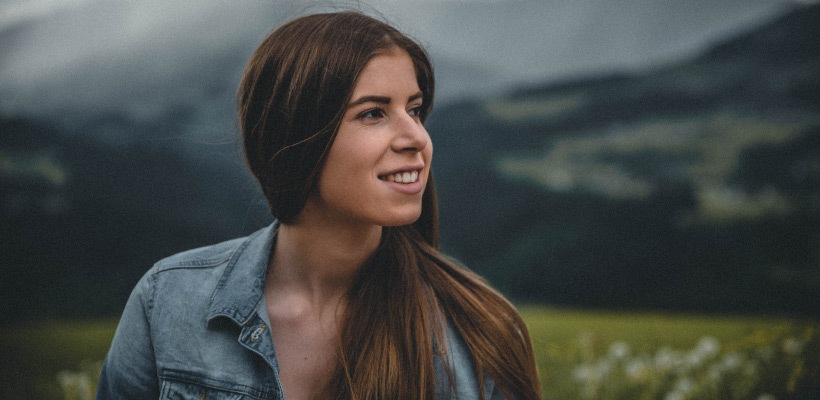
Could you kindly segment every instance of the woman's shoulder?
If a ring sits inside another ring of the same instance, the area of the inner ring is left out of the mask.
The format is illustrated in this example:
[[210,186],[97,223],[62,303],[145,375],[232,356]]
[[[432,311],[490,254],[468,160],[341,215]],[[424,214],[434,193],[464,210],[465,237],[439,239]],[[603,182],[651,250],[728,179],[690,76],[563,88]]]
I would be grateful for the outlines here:
[[134,290],[148,292],[143,294],[151,297],[153,304],[158,298],[162,299],[171,296],[178,299],[181,295],[190,296],[197,293],[202,293],[208,290],[212,291],[234,252],[238,249],[243,239],[239,238],[178,253],[160,260],[153,265],[144,275]]
[[219,289],[230,283],[237,281],[237,276],[245,276],[248,281],[255,281],[258,277],[254,276],[261,265],[266,263],[275,226],[271,225],[244,237],[229,240],[211,245],[185,251],[165,258],[157,262],[145,274],[133,292],[148,301],[150,308],[160,307],[170,309],[188,309],[195,304],[209,304]]
[[160,273],[168,270],[182,268],[196,268],[213,266],[225,262],[230,256],[241,244],[247,237],[237,238],[214,244],[188,250],[166,257],[156,262],[149,273]]
[[213,244],[183,251],[164,258],[156,262],[151,269],[147,271],[146,275],[161,275],[169,271],[178,270],[194,270],[207,269],[226,265],[231,262],[236,262],[242,253],[264,251],[270,240],[276,224],[272,224],[254,232],[247,236],[236,238]]
[[[267,261],[265,248],[270,242],[269,230],[263,229],[249,236],[179,253],[159,261],[144,275],[133,291],[120,320],[107,364],[108,386],[133,383],[150,393],[139,398],[157,398],[156,391],[163,390],[163,398],[169,394],[199,396],[206,387],[209,394],[221,398],[231,393],[242,393],[254,398],[269,398],[274,391],[268,371],[256,367],[264,363],[249,362],[250,353],[242,351],[243,345],[237,340],[244,331],[248,337],[259,328],[252,326],[244,327],[242,323],[230,323],[219,316],[233,318],[235,322],[243,322],[255,311],[261,297],[261,289],[253,290],[253,285],[261,286],[260,272]],[[136,367],[143,376],[141,380],[130,378]]]

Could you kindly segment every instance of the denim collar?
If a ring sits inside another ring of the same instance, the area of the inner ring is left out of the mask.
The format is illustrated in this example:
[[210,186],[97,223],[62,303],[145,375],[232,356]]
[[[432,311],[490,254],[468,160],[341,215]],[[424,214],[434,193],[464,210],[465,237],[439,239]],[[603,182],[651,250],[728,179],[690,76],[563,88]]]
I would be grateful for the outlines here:
[[264,286],[269,260],[278,229],[278,222],[274,220],[272,224],[253,233],[244,239],[230,255],[226,268],[212,296],[207,317],[208,323],[218,317],[227,317],[241,326],[251,322],[257,311],[259,302],[263,300]]

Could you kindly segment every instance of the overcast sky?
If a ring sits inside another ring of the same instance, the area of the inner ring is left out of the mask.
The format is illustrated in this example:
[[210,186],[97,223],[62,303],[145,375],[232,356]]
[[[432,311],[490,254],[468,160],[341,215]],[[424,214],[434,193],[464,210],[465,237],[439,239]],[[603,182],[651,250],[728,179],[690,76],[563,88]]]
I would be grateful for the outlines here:
[[[440,93],[445,99],[492,92],[525,82],[541,82],[579,74],[616,70],[646,68],[661,62],[688,57],[721,38],[765,22],[798,3],[793,0],[521,0],[372,0],[341,3],[369,12],[376,11],[427,46],[440,72]],[[263,36],[280,23],[308,11],[322,9],[303,1],[219,0],[176,1],[172,0],[0,0],[0,98],[0,112],[68,101],[61,94],[83,92],[85,98],[104,97],[124,75],[137,82],[162,82],[161,78],[213,54],[236,54],[238,58],[247,56]]]

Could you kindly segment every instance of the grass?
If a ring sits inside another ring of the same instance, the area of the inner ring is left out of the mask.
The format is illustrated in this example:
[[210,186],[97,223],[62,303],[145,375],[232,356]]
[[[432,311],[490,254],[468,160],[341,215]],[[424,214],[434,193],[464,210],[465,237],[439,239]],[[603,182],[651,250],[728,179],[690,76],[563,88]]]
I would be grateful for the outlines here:
[[104,358],[114,334],[117,319],[109,320],[63,321],[41,321],[0,329],[0,356],[3,360],[0,364],[0,398],[8,400],[29,399],[64,399],[63,390],[58,382],[57,377],[61,371],[81,369],[87,364],[96,362]]
[[[802,356],[784,364],[781,371],[760,369],[765,374],[760,379],[778,393],[786,393],[790,379],[799,391],[801,382],[820,381],[820,350],[817,345],[819,333],[810,338],[806,337],[820,330],[820,323],[781,318],[681,315],[649,313],[579,311],[554,309],[540,306],[523,306],[520,311],[528,324],[534,343],[546,399],[572,399],[581,397],[585,383],[577,378],[579,365],[600,363],[610,357],[613,347],[624,346],[635,358],[653,355],[661,349],[676,349],[682,352],[696,348],[706,337],[720,344],[720,354],[759,348],[775,343],[792,333],[813,344]],[[62,371],[77,371],[93,369],[94,363],[103,359],[115,329],[116,320],[91,320],[87,321],[42,321],[0,329],[0,398],[9,400],[26,399],[67,399],[58,379]],[[588,398],[636,398],[634,392],[627,397],[622,395],[626,389],[635,390],[636,386],[624,387],[625,375],[611,373],[606,380],[596,381],[595,392],[586,393]],[[715,353],[713,362],[717,363],[721,356]],[[800,398],[799,393],[791,393],[791,398]]]
[[[627,388],[628,379],[622,370],[629,361],[652,361],[660,353],[678,354],[681,359],[694,352],[705,339],[719,344],[719,351],[686,373],[704,381],[712,366],[728,355],[741,354],[758,368],[756,381],[737,384],[739,378],[723,378],[722,386],[742,385],[749,390],[747,394],[730,397],[722,392],[712,397],[717,399],[744,398],[757,392],[778,393],[790,398],[802,398],[801,389],[817,393],[817,383],[820,379],[820,350],[817,332],[820,324],[785,318],[687,315],[625,312],[621,313],[560,310],[534,306],[521,308],[522,315],[528,324],[534,345],[545,399],[564,399],[587,398],[602,399],[679,398],[661,396],[661,392],[672,389],[678,376],[672,371],[649,370],[655,382],[636,383]],[[591,394],[582,391],[590,382],[575,376],[582,365],[594,366],[610,360],[613,349],[619,346],[628,349],[629,355],[619,363],[610,363],[613,370],[620,365],[622,372],[610,372],[593,383],[597,386]],[[781,344],[793,336],[811,344],[800,357],[781,357]],[[770,348],[774,354],[773,361],[765,362],[745,356]],[[708,398],[703,393],[681,398]],[[659,384],[657,377],[666,381]]]

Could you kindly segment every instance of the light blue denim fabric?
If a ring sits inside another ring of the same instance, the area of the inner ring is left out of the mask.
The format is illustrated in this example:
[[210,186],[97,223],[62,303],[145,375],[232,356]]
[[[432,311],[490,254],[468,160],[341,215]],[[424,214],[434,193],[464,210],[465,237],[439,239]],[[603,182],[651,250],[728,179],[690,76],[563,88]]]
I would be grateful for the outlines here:
[[[131,294],[123,313],[100,377],[97,399],[284,399],[275,352],[269,329],[263,295],[267,264],[277,231],[275,223],[246,237],[174,255],[159,262],[142,277]],[[438,399],[480,399],[472,358],[455,329],[448,329],[448,358],[453,387],[449,385],[444,360],[436,358],[436,390]],[[490,378],[484,377],[486,399],[500,399],[501,395]]]

